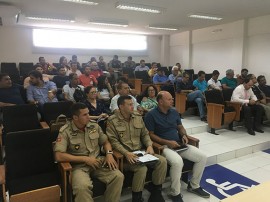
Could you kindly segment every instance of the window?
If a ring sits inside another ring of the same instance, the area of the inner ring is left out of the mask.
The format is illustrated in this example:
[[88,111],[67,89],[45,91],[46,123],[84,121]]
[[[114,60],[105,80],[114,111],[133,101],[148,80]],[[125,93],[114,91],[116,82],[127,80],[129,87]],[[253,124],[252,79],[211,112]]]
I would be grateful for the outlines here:
[[140,35],[121,34],[103,33],[99,33],[72,31],[59,30],[39,29],[33,29],[33,43],[35,47],[52,48],[78,49],[89,49],[112,50],[124,50],[139,51],[143,51],[147,49],[147,40],[146,36]]

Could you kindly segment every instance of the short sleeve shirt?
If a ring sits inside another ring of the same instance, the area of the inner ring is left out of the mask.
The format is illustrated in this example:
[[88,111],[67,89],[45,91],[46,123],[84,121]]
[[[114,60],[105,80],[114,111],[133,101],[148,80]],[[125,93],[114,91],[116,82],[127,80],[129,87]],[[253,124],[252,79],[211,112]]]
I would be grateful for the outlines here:
[[153,131],[155,135],[159,136],[159,137],[167,140],[171,140],[180,141],[179,135],[178,132],[178,125],[182,125],[181,119],[178,113],[175,109],[172,108],[168,110],[167,114],[164,114],[164,113],[160,111],[158,107],[156,107],[147,113],[144,120],[145,122],[146,127],[149,131]]
[[[107,136],[103,133],[101,128],[95,123],[89,122],[86,126],[84,130],[84,131],[78,129],[74,123],[73,121],[70,121],[60,129],[58,137],[54,148],[55,152],[59,152],[68,153],[72,155],[79,156],[89,156],[98,157],[100,154],[100,145],[102,145],[106,142],[107,138]],[[82,166],[85,164],[81,163],[72,163],[73,165],[78,166]]]

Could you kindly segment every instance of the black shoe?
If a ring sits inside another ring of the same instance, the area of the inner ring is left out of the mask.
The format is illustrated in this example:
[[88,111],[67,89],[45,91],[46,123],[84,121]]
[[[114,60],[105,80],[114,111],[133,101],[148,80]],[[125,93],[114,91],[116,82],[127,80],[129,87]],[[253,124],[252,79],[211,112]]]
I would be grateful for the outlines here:
[[261,133],[264,133],[264,131],[258,128],[254,128],[254,131]]
[[187,189],[187,191],[195,194],[201,197],[205,198],[209,198],[210,196],[210,194],[206,192],[200,187],[196,189],[193,189],[190,184],[189,182]]
[[142,196],[142,192],[132,192],[132,202],[144,202],[144,200]]
[[171,196],[172,202],[184,202],[182,198],[181,192],[180,194],[179,194],[175,196]]
[[253,135],[255,135],[255,133],[253,129],[248,129],[247,133],[248,131],[248,134]]
[[205,117],[204,117],[200,119],[202,120],[200,121],[207,122],[207,118]]
[[146,188],[147,190],[151,192],[151,194],[148,200],[148,202],[165,202],[165,201],[162,195],[162,185],[154,185],[153,183],[149,183],[147,187]]

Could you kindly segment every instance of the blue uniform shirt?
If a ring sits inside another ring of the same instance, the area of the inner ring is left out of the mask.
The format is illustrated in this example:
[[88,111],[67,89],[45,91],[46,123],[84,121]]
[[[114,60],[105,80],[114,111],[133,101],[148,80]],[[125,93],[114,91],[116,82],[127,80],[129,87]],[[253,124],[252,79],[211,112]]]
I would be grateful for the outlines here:
[[150,131],[153,131],[155,135],[159,136],[161,138],[168,140],[180,141],[180,138],[178,132],[178,125],[182,125],[180,117],[178,113],[175,109],[171,108],[166,114],[160,111],[158,107],[155,107],[155,108],[149,111],[146,115],[144,120],[146,128]]

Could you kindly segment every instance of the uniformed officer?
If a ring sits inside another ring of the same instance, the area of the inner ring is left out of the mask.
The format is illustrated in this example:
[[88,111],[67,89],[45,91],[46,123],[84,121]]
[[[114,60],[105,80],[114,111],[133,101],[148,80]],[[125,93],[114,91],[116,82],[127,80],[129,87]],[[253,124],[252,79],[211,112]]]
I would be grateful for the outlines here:
[[[113,148],[118,151],[124,155],[127,161],[124,165],[124,169],[134,172],[133,180],[132,185],[132,202],[139,202],[143,201],[142,193],[144,186],[147,170],[147,166],[142,164],[137,164],[138,157],[132,151],[140,150],[146,147],[146,153],[152,154],[154,155],[154,152],[152,146],[152,142],[143,121],[141,116],[132,111],[134,110],[132,98],[129,96],[119,96],[117,103],[119,110],[115,114],[110,117],[107,122],[107,129],[106,131]],[[165,158],[156,154],[155,156],[159,158],[159,161],[152,166],[154,170],[152,174],[152,184],[148,190],[151,190],[151,195],[148,201],[153,202],[163,202],[164,200],[161,194],[162,184],[165,180],[167,168],[167,163]]]
[[[62,127],[56,142],[55,149],[55,157],[58,162],[71,162],[72,166],[72,187],[76,202],[93,202],[92,195],[93,195],[92,190],[93,186],[91,177],[95,177],[106,184],[107,188],[104,194],[105,202],[117,202],[120,198],[124,177],[122,173],[118,170],[118,166],[112,155],[112,149],[106,135],[103,133],[101,128],[95,123],[91,123],[89,117],[89,111],[86,105],[82,103],[76,103],[71,107],[72,120]],[[106,152],[106,157],[100,155],[100,148],[101,144]]]

